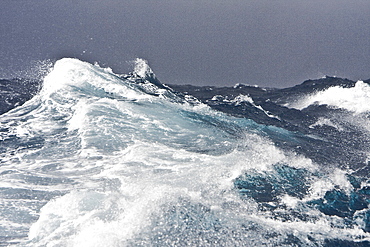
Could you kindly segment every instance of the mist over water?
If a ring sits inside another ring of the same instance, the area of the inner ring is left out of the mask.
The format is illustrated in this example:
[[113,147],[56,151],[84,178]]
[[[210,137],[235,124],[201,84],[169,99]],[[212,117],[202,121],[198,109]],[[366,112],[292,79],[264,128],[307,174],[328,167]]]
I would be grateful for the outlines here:
[[[110,69],[73,59],[65,58],[57,61],[42,82],[42,88],[27,102],[1,115],[0,216],[0,245],[33,246],[311,246],[365,246],[369,244],[370,214],[368,208],[370,191],[367,168],[368,108],[348,108],[349,103],[337,99],[333,90],[346,90],[347,101],[359,100],[358,94],[366,101],[367,82],[357,82],[354,87],[330,86],[318,92],[294,88],[289,91],[269,90],[241,85],[223,90],[222,95],[213,95],[217,88],[201,88],[182,90],[161,84],[144,59],[137,59],[134,71],[127,75],[117,75]],[[303,113],[309,120],[300,118]],[[306,98],[295,96],[303,93]],[[356,140],[351,139],[356,132]]]

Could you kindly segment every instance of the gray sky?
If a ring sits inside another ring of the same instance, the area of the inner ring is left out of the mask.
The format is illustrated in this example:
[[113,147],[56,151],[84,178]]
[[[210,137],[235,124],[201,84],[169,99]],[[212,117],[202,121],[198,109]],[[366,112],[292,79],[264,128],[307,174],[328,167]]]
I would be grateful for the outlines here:
[[234,85],[238,83],[275,87],[283,87],[295,85],[307,79],[313,79],[328,75],[348,78],[353,80],[370,78],[370,0],[229,0],[225,1],[217,0],[85,0],[0,0],[0,77],[6,78],[21,74],[38,61],[68,57],[72,57],[110,67],[117,73],[127,73],[130,69],[129,61],[137,57],[146,59],[160,80],[165,83],[205,85]]

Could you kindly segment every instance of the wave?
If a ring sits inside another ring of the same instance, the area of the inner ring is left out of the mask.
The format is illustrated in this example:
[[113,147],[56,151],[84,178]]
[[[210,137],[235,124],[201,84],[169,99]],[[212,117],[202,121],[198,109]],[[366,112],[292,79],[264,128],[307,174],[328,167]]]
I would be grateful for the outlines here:
[[[239,85],[229,89],[190,87],[180,91],[181,86],[161,84],[145,60],[137,59],[134,71],[127,75],[117,75],[107,68],[68,58],[57,61],[49,74],[44,78],[41,89],[32,99],[1,115],[1,140],[0,193],[3,203],[1,209],[0,242],[24,246],[242,246],[257,245],[298,246],[368,245],[370,240],[369,182],[366,171],[367,148],[348,145],[365,143],[367,131],[345,121],[338,123],[338,113],[329,107],[322,110],[320,118],[313,114],[322,105],[314,105],[316,110],[305,108],[301,110],[287,108],[284,104],[293,100],[296,95],[277,90]],[[353,155],[339,155],[344,150],[354,151]],[[293,118],[305,114],[306,118],[297,121]],[[350,167],[355,156],[359,163]],[[360,133],[354,141],[352,133]],[[335,146],[340,137],[342,144]]]
[[323,91],[320,91],[313,94],[305,97],[305,98],[293,103],[290,107],[296,108],[301,110],[313,104],[326,105],[347,110],[358,114],[363,113],[369,112],[370,108],[367,103],[370,98],[370,86],[362,81],[358,81],[354,87],[349,88],[345,88],[338,86],[331,87]]

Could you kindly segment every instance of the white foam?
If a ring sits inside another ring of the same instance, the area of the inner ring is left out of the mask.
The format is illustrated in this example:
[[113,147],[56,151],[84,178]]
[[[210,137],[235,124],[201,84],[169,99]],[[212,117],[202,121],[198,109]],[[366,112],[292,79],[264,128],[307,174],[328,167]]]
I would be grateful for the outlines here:
[[[163,145],[143,142],[136,142],[124,150],[97,163],[104,167],[101,172],[89,178],[98,181],[104,178],[117,179],[116,185],[103,188],[101,183],[84,182],[84,187],[91,187],[88,191],[75,191],[49,202],[41,211],[39,220],[32,227],[29,235],[31,244],[57,246],[65,243],[69,246],[119,246],[126,241],[134,238],[153,223],[152,219],[162,214],[161,206],[175,204],[179,198],[188,198],[193,203],[200,203],[211,206],[217,211],[222,209],[222,213],[233,214],[233,211],[224,210],[222,205],[228,200],[239,201],[238,197],[232,193],[233,180],[246,169],[268,167],[273,162],[277,162],[284,158],[283,154],[268,143],[257,145],[264,153],[272,151],[271,156],[260,154],[258,150],[235,151],[227,155],[215,156],[194,153],[171,148]],[[245,151],[249,153],[247,157],[251,157],[246,161],[238,158],[247,155]],[[237,229],[238,225],[233,220],[230,225]],[[163,222],[163,224],[171,224],[174,222]],[[92,162],[86,160],[86,164]],[[88,178],[83,178],[80,182]]]
[[236,106],[241,104],[243,102],[247,102],[254,105],[254,102],[252,98],[248,95],[239,95],[235,97],[231,102],[235,103]]
[[289,108],[290,107],[298,109],[303,109],[313,104],[328,105],[333,107],[345,109],[352,112],[358,114],[370,111],[370,106],[368,103],[370,99],[370,86],[362,81],[358,81],[353,88],[344,88],[339,86],[331,87],[323,91],[318,92],[308,96],[296,102],[289,104]]
[[268,117],[273,118],[280,120],[280,118],[279,117],[272,114],[264,109],[260,105],[256,105],[252,98],[248,95],[243,95],[241,94],[237,96],[234,99],[230,100],[228,98],[221,95],[217,95],[213,96],[211,100],[213,101],[222,100],[223,102],[234,103],[236,107],[237,106],[242,104],[240,103],[246,102],[257,108],[266,114]]
[[134,72],[134,73],[142,78],[145,78],[150,75],[153,75],[153,71],[152,70],[149,66],[148,62],[146,60],[139,58],[138,58],[133,62],[135,63]]
[[321,117],[315,122],[315,123],[309,126],[309,128],[314,128],[318,126],[326,126],[324,125],[332,127],[338,130],[338,131],[342,131],[344,130],[342,126],[340,124],[332,123],[334,122],[330,119],[325,118]]

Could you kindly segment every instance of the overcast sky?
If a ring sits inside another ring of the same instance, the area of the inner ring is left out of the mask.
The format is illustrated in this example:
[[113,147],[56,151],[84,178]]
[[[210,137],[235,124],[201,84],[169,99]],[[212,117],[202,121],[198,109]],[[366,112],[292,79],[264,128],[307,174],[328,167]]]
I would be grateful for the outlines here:
[[286,87],[300,83],[306,79],[313,79],[328,75],[348,78],[353,80],[370,78],[370,0],[230,0],[103,0],[0,0],[0,77],[11,78],[17,70],[24,71],[38,61],[68,57],[76,57],[84,61],[97,62],[103,66],[111,67],[116,73],[127,73],[130,67],[128,62],[137,57],[146,59],[160,80],[165,83],[229,86],[239,83],[273,87]]

